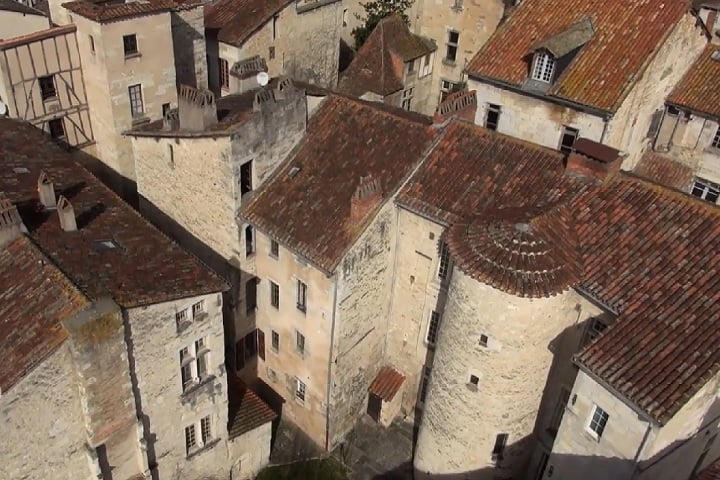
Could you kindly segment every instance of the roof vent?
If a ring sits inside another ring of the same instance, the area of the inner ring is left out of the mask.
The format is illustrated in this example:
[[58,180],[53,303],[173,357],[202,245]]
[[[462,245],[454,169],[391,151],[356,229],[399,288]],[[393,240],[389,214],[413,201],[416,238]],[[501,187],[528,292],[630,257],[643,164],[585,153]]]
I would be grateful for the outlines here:
[[63,231],[68,232],[77,231],[77,224],[74,209],[68,199],[61,195],[58,200],[57,207],[60,224]]
[[23,174],[28,173],[31,171],[25,167],[14,167],[13,169],[14,173],[19,174]]
[[56,197],[54,189],[54,185],[45,172],[46,171],[41,171],[38,180],[38,189],[39,199],[41,203],[44,207],[48,209],[52,209],[56,208]]
[[288,176],[292,178],[293,177],[297,175],[298,172],[299,174],[300,169],[298,166],[294,166],[292,167],[291,167],[288,173]]
[[719,61],[720,61],[720,50],[715,50],[711,55],[712,60]]

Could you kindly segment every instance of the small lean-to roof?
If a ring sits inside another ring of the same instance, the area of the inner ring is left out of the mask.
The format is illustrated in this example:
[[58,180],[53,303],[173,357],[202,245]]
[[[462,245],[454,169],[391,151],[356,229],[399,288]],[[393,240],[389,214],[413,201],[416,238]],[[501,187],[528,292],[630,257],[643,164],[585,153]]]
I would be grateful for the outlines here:
[[133,1],[126,3],[120,3],[86,0],[77,0],[63,4],[61,5],[73,13],[96,22],[102,23],[119,21],[142,16],[152,15],[160,13],[168,12],[173,10],[193,8],[200,6],[200,0],[161,0]]
[[720,46],[709,44],[673,90],[667,99],[668,103],[691,111],[698,114],[711,117],[720,121]]
[[0,349],[3,353],[3,360],[0,364],[0,390],[3,394],[52,353],[66,340],[68,333],[60,322],[90,304],[88,300],[27,237],[22,236],[0,250],[0,326]]
[[388,402],[392,401],[395,396],[400,390],[405,380],[405,376],[394,368],[386,365],[382,367],[368,389],[370,393],[380,397],[383,401]]
[[373,216],[369,216],[359,223],[352,222],[350,218],[351,199],[362,177],[371,176],[381,182],[382,198],[381,203],[392,197],[404,179],[421,159],[434,136],[430,118],[395,108],[349,98],[334,94],[327,97],[309,121],[305,136],[269,181],[264,184],[242,210],[239,216],[279,242],[289,247],[328,273],[333,272],[347,250],[357,239]]
[[392,15],[381,20],[362,46],[347,69],[343,72],[339,81],[338,91],[354,96],[360,97],[368,91],[382,96],[386,96],[403,89],[404,63],[434,52],[437,48],[433,41],[424,37],[411,33],[407,25],[399,15]]
[[243,382],[239,379],[232,377],[229,380],[229,388],[234,390],[229,394],[230,398],[228,435],[231,440],[276,419],[279,416],[254,392]]
[[[33,241],[83,293],[94,300],[109,295],[121,306],[127,308],[175,300],[187,297],[223,291],[228,287],[222,280],[194,257],[161,233],[85,169],[73,161],[71,157],[39,130],[27,122],[0,117],[0,188],[17,207]],[[57,212],[42,209],[38,197],[38,177],[43,170],[53,183],[57,198],[63,194],[74,207],[78,230],[74,232],[66,232],[61,229]],[[98,242],[111,240],[116,248],[103,248]]]
[[470,76],[520,88],[527,78],[534,47],[573,28],[586,18],[592,22],[593,31],[592,36],[555,80],[546,95],[602,111],[614,113],[645,70],[649,62],[666,39],[672,29],[690,8],[688,0],[605,0],[524,0],[495,32],[467,66],[466,71]]
[[221,42],[239,47],[276,14],[288,6],[294,3],[293,0],[221,0],[204,6],[205,26],[207,30],[217,30],[217,39]]
[[15,0],[0,0],[0,11],[7,11],[25,14],[41,16],[46,16],[42,11],[26,5]]
[[650,151],[645,153],[638,164],[633,171],[636,175],[652,181],[658,184],[683,191],[688,191],[694,177],[694,170],[690,167],[672,159],[665,155],[657,152]]

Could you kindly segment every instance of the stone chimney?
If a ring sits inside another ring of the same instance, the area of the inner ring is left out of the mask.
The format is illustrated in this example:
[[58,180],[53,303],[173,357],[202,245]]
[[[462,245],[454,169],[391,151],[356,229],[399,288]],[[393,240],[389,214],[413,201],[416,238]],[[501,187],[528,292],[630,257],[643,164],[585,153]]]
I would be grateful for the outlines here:
[[275,101],[275,93],[271,87],[265,87],[256,93],[253,104],[253,112],[260,112],[264,105],[276,102]]
[[68,232],[77,231],[77,224],[74,209],[68,199],[61,195],[58,200],[57,207],[60,224],[63,231]]
[[474,123],[477,109],[477,98],[475,90],[462,90],[448,95],[444,101],[439,104],[433,117],[434,123],[440,123],[452,117],[457,117]]
[[218,122],[217,113],[217,109],[213,92],[206,89],[199,89],[186,85],[181,85],[178,100],[178,109],[180,129],[188,131],[203,131]]
[[26,231],[16,206],[6,198],[4,194],[0,193],[0,249],[11,243],[16,239],[20,237],[24,231]]
[[623,158],[618,150],[608,146],[590,140],[585,138],[578,138],[574,143],[572,151],[567,158],[566,173],[580,176],[591,177],[602,181],[611,176],[619,170],[622,164]]
[[363,220],[367,215],[371,211],[382,201],[382,189],[380,180],[372,177],[372,174],[361,178],[359,184],[351,198],[350,215],[350,220],[351,224],[357,224]]
[[44,171],[41,171],[38,180],[38,189],[39,199],[44,208],[55,208],[57,204],[56,195],[55,196],[54,186],[52,182]]
[[261,72],[268,72],[266,60],[257,54],[255,56],[242,60],[234,64],[230,69],[229,75],[232,77],[231,86],[233,93],[243,93],[261,87],[257,80],[257,75]]
[[275,90],[275,100],[283,100],[289,96],[295,91],[295,86],[290,78],[283,77],[278,80]]
[[163,117],[163,131],[173,131],[178,129],[180,125],[179,118],[179,113],[178,108],[173,108],[166,111]]

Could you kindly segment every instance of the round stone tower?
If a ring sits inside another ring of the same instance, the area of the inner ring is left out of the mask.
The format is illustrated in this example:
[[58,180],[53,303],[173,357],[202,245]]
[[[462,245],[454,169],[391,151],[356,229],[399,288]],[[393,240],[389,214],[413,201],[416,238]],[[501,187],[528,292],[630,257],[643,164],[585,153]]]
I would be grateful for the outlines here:
[[560,206],[542,212],[525,209],[502,209],[453,225],[447,233],[447,242],[454,264],[439,333],[427,397],[419,431],[414,464],[417,479],[439,477],[476,479],[521,478],[534,446],[533,436],[538,410],[553,358],[549,346],[558,335],[578,321],[578,295],[569,288],[578,282],[582,273],[582,263],[568,208]]

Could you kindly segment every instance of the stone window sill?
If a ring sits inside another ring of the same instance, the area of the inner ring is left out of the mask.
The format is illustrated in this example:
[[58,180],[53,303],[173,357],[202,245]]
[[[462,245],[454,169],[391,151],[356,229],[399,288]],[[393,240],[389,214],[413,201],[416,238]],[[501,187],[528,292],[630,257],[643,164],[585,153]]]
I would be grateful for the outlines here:
[[442,60],[442,64],[453,67],[457,66],[457,65],[456,61],[447,59],[448,58],[443,58]]
[[189,460],[197,456],[201,455],[201,454],[210,450],[216,446],[220,442],[220,438],[215,438],[203,446],[199,448],[193,450],[189,452],[186,458]]
[[188,399],[197,395],[200,391],[204,390],[206,386],[213,384],[215,379],[215,375],[211,375],[199,381],[199,382],[185,388],[181,395],[181,399]]
[[151,121],[150,120],[147,116],[143,115],[141,116],[134,116],[132,119],[132,125],[135,126],[142,124],[148,123]]
[[139,52],[133,52],[135,53],[131,53],[124,56],[125,61],[130,60],[135,58],[139,58],[143,55]]
[[42,100],[44,104],[54,103],[59,101],[59,99],[57,95],[55,95],[42,99]]

